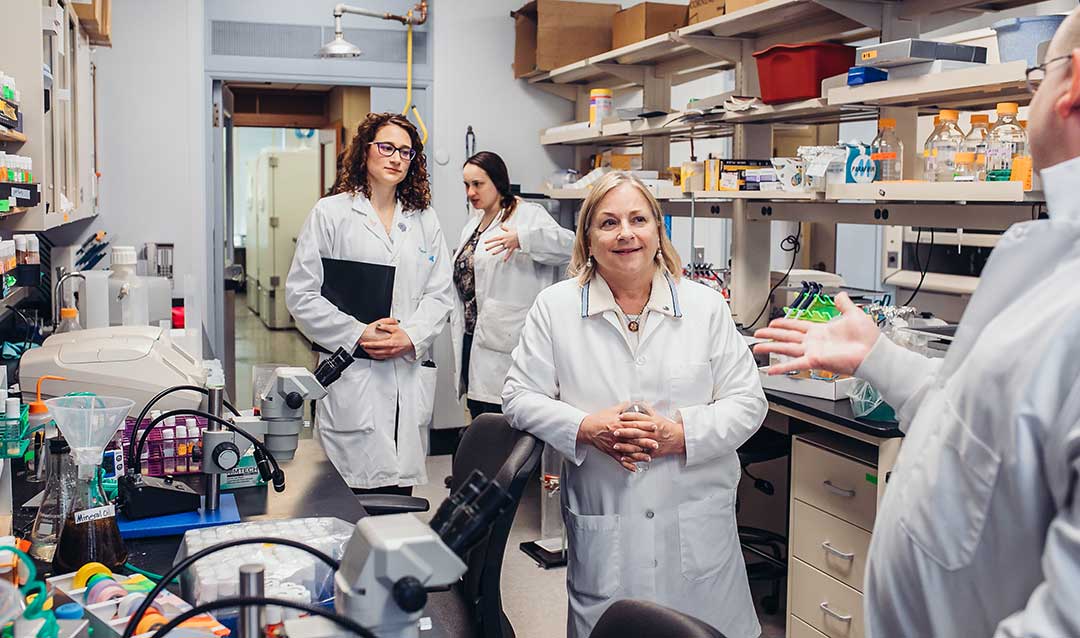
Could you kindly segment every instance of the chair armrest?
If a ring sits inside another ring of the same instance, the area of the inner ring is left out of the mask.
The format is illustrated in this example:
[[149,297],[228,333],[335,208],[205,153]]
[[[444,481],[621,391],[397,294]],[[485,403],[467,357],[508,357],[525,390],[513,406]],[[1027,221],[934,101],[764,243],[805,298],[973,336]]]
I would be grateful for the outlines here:
[[360,503],[369,515],[376,516],[391,514],[427,512],[430,508],[429,502],[423,498],[409,496],[388,494],[367,494],[357,496]]

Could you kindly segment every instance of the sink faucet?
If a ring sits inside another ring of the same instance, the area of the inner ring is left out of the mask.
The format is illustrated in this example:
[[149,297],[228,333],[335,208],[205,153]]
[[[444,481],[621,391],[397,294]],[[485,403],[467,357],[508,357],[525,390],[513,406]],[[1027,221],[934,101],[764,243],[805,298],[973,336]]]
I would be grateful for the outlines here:
[[59,319],[61,300],[61,291],[64,282],[71,278],[77,278],[85,280],[85,276],[79,272],[70,272],[64,273],[61,267],[61,273],[54,287],[52,310],[52,323],[54,330],[59,325]]

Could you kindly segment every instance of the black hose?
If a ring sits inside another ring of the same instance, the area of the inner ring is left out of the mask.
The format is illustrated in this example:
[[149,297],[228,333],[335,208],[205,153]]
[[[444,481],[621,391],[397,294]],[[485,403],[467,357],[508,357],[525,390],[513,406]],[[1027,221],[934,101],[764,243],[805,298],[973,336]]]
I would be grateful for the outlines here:
[[140,474],[142,469],[141,464],[141,453],[147,439],[154,426],[166,419],[177,416],[200,416],[210,421],[215,422],[247,439],[266,456],[273,466],[275,474],[282,472],[273,454],[258,439],[226,420],[203,411],[191,409],[180,409],[166,412],[156,418],[143,430],[135,451],[135,463],[128,466],[134,469],[134,474]]
[[344,629],[362,638],[377,638],[373,632],[352,620],[321,607],[288,600],[280,600],[267,597],[236,597],[222,599],[197,606],[171,619],[168,623],[156,630],[151,638],[164,638],[172,630],[178,627],[182,623],[203,613],[236,607],[253,606],[257,605],[264,606],[268,605],[293,609],[302,611],[328,619]]
[[[934,245],[934,229],[930,230],[931,236],[927,258],[925,266],[921,270],[921,274],[920,279],[916,287],[903,306],[909,306],[921,289],[930,266],[930,262],[932,258]],[[921,237],[921,227],[918,232],[914,251],[917,268],[919,262],[918,253]]]
[[[792,251],[792,260],[784,276],[772,287],[767,295],[765,302],[761,310],[752,322],[743,325],[748,329],[753,327],[769,307],[772,297],[775,292],[788,278],[797,260],[798,252],[800,248],[801,228],[801,224],[799,224],[796,235],[789,235],[780,241],[780,249],[785,252]],[[784,248],[785,244],[789,244],[792,248]]]
[[[136,436],[143,419],[153,406],[162,398],[172,393],[182,391],[193,391],[209,396],[209,391],[205,388],[194,385],[179,385],[162,390],[147,403],[139,414],[132,431],[127,467],[132,467],[135,461],[131,456],[136,452],[135,445]],[[239,412],[232,404],[223,399],[223,406],[236,416],[240,416]]]
[[148,611],[154,598],[165,589],[169,582],[198,560],[206,556],[231,547],[253,544],[277,544],[296,548],[307,552],[329,566],[335,571],[339,569],[340,563],[322,552],[300,542],[288,539],[268,537],[256,537],[247,539],[238,539],[224,542],[214,545],[189,556],[179,562],[163,575],[133,614],[124,630],[122,638],[131,638],[139,619]]

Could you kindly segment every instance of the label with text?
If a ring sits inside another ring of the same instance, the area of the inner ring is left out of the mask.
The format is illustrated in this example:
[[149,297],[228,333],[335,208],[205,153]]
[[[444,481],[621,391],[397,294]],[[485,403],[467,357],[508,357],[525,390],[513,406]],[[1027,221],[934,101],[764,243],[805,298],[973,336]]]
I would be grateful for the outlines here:
[[115,505],[111,504],[110,505],[78,511],[74,513],[75,522],[77,525],[104,519],[115,517]]

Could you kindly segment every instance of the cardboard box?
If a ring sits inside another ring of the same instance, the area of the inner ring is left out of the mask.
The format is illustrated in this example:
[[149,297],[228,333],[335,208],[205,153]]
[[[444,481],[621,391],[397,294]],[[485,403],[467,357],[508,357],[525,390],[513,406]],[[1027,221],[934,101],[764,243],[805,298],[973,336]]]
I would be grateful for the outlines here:
[[687,25],[688,7],[684,5],[644,2],[616,13],[613,20],[612,47],[616,49],[650,38],[676,30]]
[[532,0],[511,14],[515,21],[516,40],[513,66],[515,78],[520,78],[537,71],[548,71],[611,50],[613,17],[621,8],[616,4],[599,4],[561,0]]
[[770,0],[727,0],[726,9],[726,13],[731,13],[769,1]]
[[688,9],[688,24],[695,24],[713,18],[720,16],[725,14],[725,0],[691,0]]

